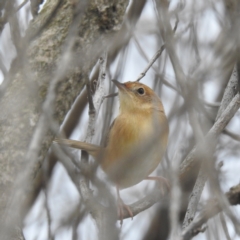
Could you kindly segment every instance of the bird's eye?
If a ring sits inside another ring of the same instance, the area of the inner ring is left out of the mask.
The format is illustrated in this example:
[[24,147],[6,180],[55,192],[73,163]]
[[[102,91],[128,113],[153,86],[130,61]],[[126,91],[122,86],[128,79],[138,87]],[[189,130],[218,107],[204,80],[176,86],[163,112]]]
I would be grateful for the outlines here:
[[145,91],[144,90],[143,88],[139,88],[138,90],[137,88],[137,92],[141,95],[143,95]]

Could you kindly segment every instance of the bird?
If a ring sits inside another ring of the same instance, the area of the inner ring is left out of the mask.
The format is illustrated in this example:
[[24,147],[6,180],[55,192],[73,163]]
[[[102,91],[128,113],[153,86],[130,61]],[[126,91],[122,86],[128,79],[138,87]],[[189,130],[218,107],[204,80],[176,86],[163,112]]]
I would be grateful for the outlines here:
[[106,142],[106,146],[104,147],[84,142],[73,140],[56,138],[55,141],[59,144],[83,150],[87,152],[95,159],[100,159],[100,166],[112,182],[116,185],[118,198],[120,219],[122,225],[123,207],[127,210],[130,216],[133,217],[131,210],[121,199],[119,191],[126,188],[133,186],[145,179],[156,180],[162,180],[168,185],[167,181],[162,177],[155,177],[149,176],[157,167],[161,161],[167,148],[168,141],[169,127],[168,122],[161,99],[157,95],[150,87],[137,81],[132,82],[130,81],[121,83],[116,80],[112,80],[119,90],[119,99],[120,105],[119,110],[119,114],[115,119],[110,127]]

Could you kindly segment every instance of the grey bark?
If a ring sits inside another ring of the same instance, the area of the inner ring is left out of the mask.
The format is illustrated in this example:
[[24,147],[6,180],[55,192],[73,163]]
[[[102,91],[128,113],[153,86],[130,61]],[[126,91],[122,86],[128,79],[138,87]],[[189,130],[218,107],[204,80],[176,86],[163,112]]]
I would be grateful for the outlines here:
[[[1,222],[0,229],[6,228],[5,219],[9,212],[8,207],[14,196],[14,187],[23,173],[30,171],[30,178],[27,185],[19,196],[22,198],[18,200],[22,208],[19,214],[19,219],[15,223],[20,224],[24,216],[34,200],[36,196],[34,194],[41,185],[39,173],[45,157],[55,134],[45,128],[46,133],[41,142],[41,146],[36,159],[31,159],[31,163],[27,161],[26,154],[39,119],[42,112],[42,105],[45,99],[50,84],[56,76],[59,79],[56,91],[56,99],[54,111],[54,116],[57,122],[61,124],[66,114],[74,101],[83,88],[88,78],[89,73],[101,50],[108,47],[111,39],[120,27],[128,4],[127,0],[115,1],[88,1],[80,6],[77,1],[63,0],[52,0],[47,2],[44,8],[41,12],[31,23],[25,37],[22,42],[22,52],[14,60],[11,67],[8,83],[5,88],[0,100],[0,137],[0,210]],[[58,64],[63,60],[63,54],[70,45],[71,47],[71,53],[75,52],[68,61],[69,66],[64,66],[65,70],[60,77],[57,71],[59,68]],[[14,229],[14,224],[12,221],[11,225],[7,224],[10,229]],[[8,234],[14,231],[6,231]],[[34,166],[30,170],[29,166]]]

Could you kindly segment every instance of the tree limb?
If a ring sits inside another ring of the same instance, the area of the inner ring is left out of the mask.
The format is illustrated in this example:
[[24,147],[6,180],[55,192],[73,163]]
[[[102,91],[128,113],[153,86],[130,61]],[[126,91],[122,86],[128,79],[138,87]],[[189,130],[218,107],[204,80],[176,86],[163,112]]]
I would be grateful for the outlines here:
[[[195,236],[199,231],[204,223],[205,223],[211,218],[215,216],[220,212],[223,211],[218,204],[217,200],[209,200],[206,204],[203,209],[200,213],[187,228],[183,231],[182,235],[182,239],[184,240],[188,240]],[[229,202],[232,206],[240,204],[240,184],[237,185],[233,187],[225,194]]]

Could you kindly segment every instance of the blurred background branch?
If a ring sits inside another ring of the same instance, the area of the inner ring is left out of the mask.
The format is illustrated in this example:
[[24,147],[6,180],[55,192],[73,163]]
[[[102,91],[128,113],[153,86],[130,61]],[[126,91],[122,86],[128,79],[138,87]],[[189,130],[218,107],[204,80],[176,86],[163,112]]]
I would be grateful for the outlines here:
[[[103,0],[99,1],[61,0],[17,0],[13,1],[1,0],[0,5],[0,183],[0,223],[1,239],[126,239],[198,239],[240,239],[239,218],[239,158],[240,154],[239,95],[239,57],[240,41],[239,37],[240,5],[236,0],[175,1],[157,0]],[[60,147],[51,143],[56,135],[61,137],[82,140],[103,146],[110,126],[118,111],[118,104],[112,78],[121,81],[140,81],[152,88],[162,100],[170,127],[168,148],[164,158],[154,174],[167,178],[171,186],[170,191],[164,194],[152,183],[145,181],[120,192],[135,217],[132,222],[128,211],[123,210],[124,223],[121,229],[118,224],[116,197],[113,187],[96,163],[83,152]]]

